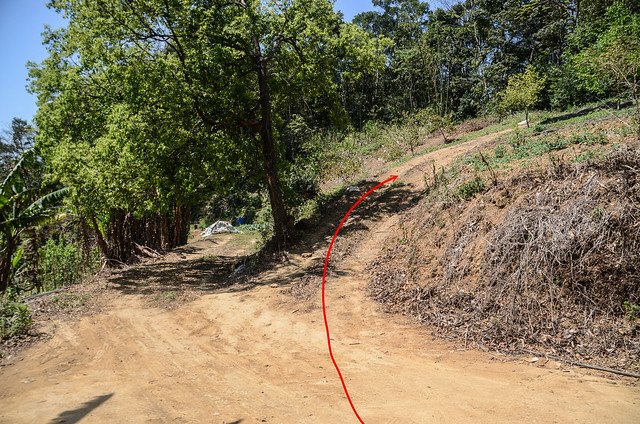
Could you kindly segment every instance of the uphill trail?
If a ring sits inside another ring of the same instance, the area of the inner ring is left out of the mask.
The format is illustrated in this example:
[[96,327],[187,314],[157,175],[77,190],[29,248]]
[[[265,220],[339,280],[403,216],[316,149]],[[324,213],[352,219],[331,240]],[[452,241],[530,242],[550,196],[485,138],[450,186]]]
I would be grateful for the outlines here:
[[[217,286],[211,268],[211,258],[234,258],[247,253],[234,242],[234,236],[219,236],[210,241],[198,241],[159,260],[130,269],[108,282],[107,304],[101,312],[78,319],[57,319],[51,325],[52,338],[22,351],[11,363],[0,368],[0,423],[116,423],[356,423],[327,352],[319,291],[308,299],[292,296],[291,288],[320,265],[333,231],[327,231],[307,254],[291,253],[287,262],[261,273],[257,283],[240,287]],[[452,163],[457,157],[494,141],[504,131],[419,156],[378,176],[380,181],[392,174],[398,175],[399,189],[366,201],[349,219],[338,241],[327,284],[327,312],[331,327],[333,349],[359,413],[367,423],[634,423],[640,420],[640,387],[628,380],[612,379],[572,369],[558,369],[550,363],[544,368],[491,353],[457,350],[456,346],[432,337],[429,329],[406,317],[385,314],[366,294],[368,264],[378,256],[387,237],[398,228],[402,208],[409,208],[423,187],[423,173]],[[150,281],[167,288],[189,283],[202,289],[192,300],[169,309],[152,305],[147,287]]]

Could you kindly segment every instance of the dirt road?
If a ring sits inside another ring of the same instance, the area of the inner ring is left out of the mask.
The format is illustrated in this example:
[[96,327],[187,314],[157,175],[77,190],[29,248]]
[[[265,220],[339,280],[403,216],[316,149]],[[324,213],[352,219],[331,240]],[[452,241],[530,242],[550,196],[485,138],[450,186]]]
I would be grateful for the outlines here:
[[[147,293],[113,288],[109,306],[101,313],[76,321],[58,320],[53,338],[22,352],[14,364],[0,369],[0,422],[7,423],[121,423],[348,423],[355,422],[327,353],[319,295],[305,302],[290,296],[287,289],[303,271],[321,262],[326,246],[313,252],[313,257],[292,256],[289,263],[264,274],[263,285],[227,290],[211,290],[172,310],[150,306]],[[364,237],[334,269],[329,277],[327,299],[335,353],[360,413],[367,423],[515,423],[640,423],[640,388],[629,381],[606,379],[568,368],[557,369],[553,362],[541,367],[511,358],[474,351],[462,352],[451,345],[432,339],[428,330],[405,318],[382,313],[364,293],[367,277],[365,267],[378,253],[383,241],[398,223],[398,215],[391,214],[363,223],[369,228]],[[150,277],[171,286],[179,279],[199,277],[188,264],[202,264],[202,258],[239,253],[228,236],[212,242],[199,242],[180,253],[129,275],[139,283]],[[393,170],[413,191],[420,188],[423,170],[431,160],[439,166],[450,163],[454,157],[492,140],[494,135],[418,157]]]

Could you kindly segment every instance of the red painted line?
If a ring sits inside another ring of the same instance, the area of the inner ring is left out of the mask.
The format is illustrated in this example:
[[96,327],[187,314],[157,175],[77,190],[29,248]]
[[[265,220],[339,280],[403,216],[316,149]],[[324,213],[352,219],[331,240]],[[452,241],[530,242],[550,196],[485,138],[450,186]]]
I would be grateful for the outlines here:
[[365,423],[359,414],[351,398],[341,371],[334,356],[331,343],[330,333],[326,310],[325,292],[328,267],[330,256],[335,242],[341,229],[350,215],[357,207],[357,206],[376,190],[385,185],[396,180],[399,176],[391,176],[390,178],[372,188],[359,199],[348,211],[338,226],[329,245],[325,260],[322,281],[322,309],[326,333],[327,339],[327,343],[330,357],[337,372],[348,401],[355,415],[361,424],[365,424]]

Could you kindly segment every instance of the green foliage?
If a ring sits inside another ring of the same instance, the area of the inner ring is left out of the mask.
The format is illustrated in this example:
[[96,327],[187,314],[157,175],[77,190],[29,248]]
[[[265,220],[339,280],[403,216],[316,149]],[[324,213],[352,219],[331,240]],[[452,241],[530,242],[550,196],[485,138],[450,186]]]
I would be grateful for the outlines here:
[[529,117],[528,112],[534,108],[540,100],[540,96],[545,87],[546,80],[535,71],[532,67],[528,67],[523,73],[517,74],[509,78],[508,86],[502,95],[502,99],[501,104],[504,109],[511,111],[525,111],[527,126],[529,125]]
[[67,243],[63,238],[55,239],[51,237],[40,250],[39,277],[45,290],[51,290],[79,282],[83,276],[82,269],[82,253],[78,247],[72,243]]
[[[47,164],[47,181],[69,187],[67,206],[106,239],[125,233],[124,222],[168,222],[183,209],[202,209],[191,216],[205,225],[216,219],[243,216],[278,233],[284,219],[289,223],[314,213],[322,182],[347,183],[359,178],[370,161],[394,161],[416,151],[428,134],[440,133],[446,142],[455,120],[490,112],[525,111],[527,124],[533,107],[568,107],[602,95],[635,96],[640,59],[638,6],[632,1],[563,2],[531,1],[465,1],[432,10],[421,0],[375,0],[376,10],[358,15],[352,24],[344,22],[331,0],[205,2],[104,0],[99,2],[52,0],[50,6],[67,16],[67,27],[43,34],[50,55],[39,65],[30,64],[31,89],[39,98],[37,146]],[[512,146],[496,149],[494,161],[506,161],[561,149],[569,145],[599,142],[561,138],[530,140],[517,131]],[[24,122],[14,132],[23,145],[33,140],[33,131]],[[26,261],[17,245],[6,261],[14,269]],[[145,244],[145,240],[111,240],[113,245]],[[553,131],[554,123],[536,125],[536,133]],[[457,139],[461,143],[481,133]],[[167,239],[156,234],[150,240]]]
[[[447,116],[442,117],[430,110],[423,110],[412,114],[406,113],[393,123],[385,124],[373,121],[367,122],[360,131],[341,132],[329,131],[317,132],[310,137],[307,147],[309,155],[306,159],[306,164],[299,165],[300,172],[304,173],[305,177],[304,181],[312,182],[317,188],[320,182],[335,181],[345,184],[354,182],[364,171],[363,164],[367,161],[377,161],[392,162],[402,158],[409,152],[414,155],[416,151],[432,133],[437,132],[444,135],[447,142],[446,133],[453,129],[453,124],[451,118]],[[313,185],[308,183],[309,188]]]
[[[556,151],[565,149],[573,145],[593,146],[600,145],[604,145],[608,143],[606,135],[602,132],[585,132],[577,133],[567,137],[556,134],[543,134],[526,137],[520,132],[509,137],[507,144],[501,144],[495,147],[492,154],[486,154],[484,161],[479,154],[474,154],[464,159],[463,163],[471,165],[476,172],[489,170],[487,163],[492,168],[507,164],[513,161],[542,156]],[[576,158],[576,161],[585,161],[597,157],[597,153],[590,150],[579,154]]]
[[14,167],[6,177],[0,186],[0,295],[9,287],[11,281],[19,270],[23,252],[19,245],[23,233],[30,231],[52,219],[56,213],[58,204],[67,193],[67,189],[61,189],[49,192],[31,184],[29,180],[24,177],[25,171],[38,166],[37,160],[33,150],[29,150],[22,155]]
[[505,146],[503,145],[499,145],[495,147],[494,151],[494,155],[496,159],[502,159],[506,157],[507,155],[507,150]]
[[583,104],[589,101],[597,100],[586,92],[581,84],[570,58],[566,62],[560,66],[555,67],[549,71],[549,103],[552,108],[558,110],[565,110],[573,106]]
[[587,151],[581,153],[577,155],[576,160],[579,163],[586,162],[598,159],[602,159],[603,155],[591,150],[587,150]]
[[434,133],[439,132],[443,137],[445,142],[448,142],[447,133],[453,130],[454,124],[450,115],[441,115],[432,109],[424,109],[410,115],[410,119],[406,120],[409,129],[416,126],[425,136]]
[[[637,113],[636,119],[640,121],[640,13],[634,13],[620,1],[616,1],[607,10],[606,29],[599,35],[594,43],[572,57],[572,64],[583,85],[586,90],[599,95],[613,93],[620,99],[630,95],[636,105]],[[640,141],[640,125],[637,125],[637,136]]]
[[483,192],[486,188],[484,181],[480,177],[476,177],[468,182],[462,184],[457,188],[456,192],[457,196],[463,200],[467,201],[472,199],[478,194]]
[[[383,73],[365,77],[367,83],[347,92],[354,108],[349,108],[354,124],[358,127],[369,119],[393,119],[404,113],[432,107],[441,115],[450,114],[457,120],[487,112],[496,106],[496,93],[502,92],[508,84],[508,78],[516,72],[532,65],[549,83],[549,91],[539,96],[540,104],[563,108],[595,99],[584,95],[575,72],[568,64],[571,55],[594,43],[598,36],[614,18],[605,12],[615,2],[611,0],[589,2],[561,1],[553,2],[541,0],[496,2],[492,1],[454,1],[446,7],[429,10],[427,3],[415,0],[374,1],[378,9],[355,16],[354,22],[375,36],[385,36],[392,40],[393,45],[385,49],[388,65]],[[636,14],[640,8],[637,1],[625,0],[624,4]]]
[[285,197],[288,205],[290,205],[294,208],[298,208],[303,205],[308,201],[316,198],[319,193],[320,187],[320,171],[318,166],[314,163],[310,163],[304,160],[293,163],[284,177],[283,182],[286,189]]
[[0,297],[0,340],[11,337],[27,334],[32,325],[31,313],[27,305],[16,301],[6,296]]
[[273,234],[273,221],[271,207],[270,203],[267,200],[267,195],[263,193],[262,207],[256,211],[254,222],[255,227],[259,233],[263,242],[270,240]]
[[547,153],[564,149],[571,144],[571,140],[567,138],[556,135],[538,138],[534,138],[518,145],[514,145],[512,153],[508,159],[524,159],[524,158],[540,156]]
[[605,215],[605,209],[601,207],[597,207],[595,208],[594,208],[591,215],[591,219],[594,221],[601,221]]
[[625,301],[623,305],[623,308],[626,316],[628,320],[633,321],[637,320],[640,316],[640,305],[630,301]]
[[600,131],[595,133],[588,132],[573,134],[569,140],[570,144],[580,144],[589,146],[598,145],[603,145],[607,144],[607,135],[603,132]]
[[640,70],[639,60],[640,56],[640,13],[634,13],[621,2],[616,0],[606,11],[605,30],[600,33],[591,45],[572,57],[574,68],[585,87],[590,91],[600,94],[604,94],[612,87],[619,93],[623,86],[630,84],[638,84],[637,80]]
[[447,137],[447,133],[453,130],[454,124],[451,116],[447,115],[432,114],[427,122],[430,132],[440,132],[443,137],[445,142],[449,142]]
[[23,154],[34,146],[34,141],[36,133],[35,128],[24,120],[19,118],[13,117],[10,129],[5,132],[5,134],[0,134],[0,180],[4,180],[15,164]]
[[227,193],[224,195],[214,195],[197,210],[193,218],[199,221],[199,228],[205,228],[219,220],[231,221],[233,224],[237,218],[244,217],[247,223],[252,223],[257,221],[256,215],[268,202],[268,197],[263,193],[253,193],[247,190],[242,190],[238,190]]
[[[214,195],[236,190],[269,191],[277,234],[283,230],[285,214],[282,191],[295,209],[304,199],[299,199],[300,190],[308,191],[313,184],[312,171],[289,171],[292,162],[299,166],[296,128],[286,128],[293,115],[322,126],[348,127],[348,120],[339,97],[339,84],[355,84],[367,73],[384,66],[383,41],[370,37],[364,30],[342,21],[329,0],[258,1],[234,2],[165,2],[158,0],[128,3],[112,0],[97,2],[51,1],[52,7],[68,16],[68,27],[44,35],[50,55],[40,66],[31,64],[31,89],[38,94],[40,108],[36,119],[41,131],[39,143],[55,179],[72,188],[72,204],[97,227],[112,224],[111,217],[121,210],[141,218],[175,210],[176,206],[198,204]],[[279,179],[285,176],[288,187],[281,188]]]
[[317,132],[309,127],[302,117],[296,114],[287,125],[285,138],[292,151],[290,155],[292,159],[284,174],[283,180],[285,191],[285,198],[293,211],[293,216],[297,219],[298,214],[297,210],[309,201],[317,197],[320,190],[320,185],[322,164],[320,156],[323,148],[317,140]]
[[403,144],[407,145],[413,156],[415,154],[415,150],[421,143],[423,139],[428,133],[424,128],[423,121],[423,117],[419,114],[411,114],[404,112],[402,119],[402,125],[406,130],[407,135]]

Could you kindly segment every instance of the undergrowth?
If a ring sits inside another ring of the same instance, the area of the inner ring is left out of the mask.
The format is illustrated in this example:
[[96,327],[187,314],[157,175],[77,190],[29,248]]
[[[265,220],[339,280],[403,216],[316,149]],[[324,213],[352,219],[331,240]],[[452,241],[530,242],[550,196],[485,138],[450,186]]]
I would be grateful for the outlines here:
[[484,182],[481,178],[476,176],[475,178],[459,186],[456,193],[462,200],[469,200],[485,190],[486,186]]
[[28,333],[32,325],[31,311],[27,305],[18,301],[13,297],[9,295],[5,295],[0,300],[0,340],[11,337],[20,336]]
[[[471,165],[475,171],[485,171],[491,168],[496,168],[505,166],[515,161],[537,157],[557,151],[563,150],[574,145],[592,146],[599,145],[604,145],[608,143],[606,135],[602,132],[593,133],[587,132],[580,133],[569,136],[557,134],[548,135],[542,134],[530,137],[524,137],[518,130],[508,137],[508,143],[496,146],[493,150],[484,155],[476,154],[466,158],[462,161],[464,165]],[[582,156],[581,159],[584,160],[595,157],[595,153],[591,152],[589,157]]]

